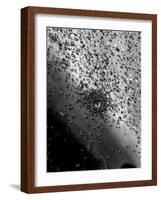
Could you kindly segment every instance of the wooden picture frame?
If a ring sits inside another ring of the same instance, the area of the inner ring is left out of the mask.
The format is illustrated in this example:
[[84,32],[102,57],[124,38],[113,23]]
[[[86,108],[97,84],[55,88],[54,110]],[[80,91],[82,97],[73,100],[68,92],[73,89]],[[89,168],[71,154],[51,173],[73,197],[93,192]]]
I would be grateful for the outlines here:
[[[55,192],[65,191],[84,190],[102,189],[111,188],[137,187],[140,186],[151,186],[157,184],[157,16],[153,14],[127,13],[119,12],[115,12],[88,10],[66,9],[62,8],[32,7],[21,8],[21,191],[28,193]],[[102,182],[74,184],[66,184],[45,186],[35,186],[35,145],[36,141],[35,136],[35,91],[35,42],[35,17],[37,14],[46,15],[60,15],[80,18],[83,17],[89,17],[93,18],[97,17],[101,19],[111,18],[114,19],[131,20],[150,21],[152,25],[152,34],[152,43],[151,47],[152,57],[152,64],[151,62],[152,70],[152,82],[151,80],[152,88],[152,126],[151,135],[152,149],[151,170],[152,178],[147,180],[146,179],[126,181],[110,182],[106,181]]]

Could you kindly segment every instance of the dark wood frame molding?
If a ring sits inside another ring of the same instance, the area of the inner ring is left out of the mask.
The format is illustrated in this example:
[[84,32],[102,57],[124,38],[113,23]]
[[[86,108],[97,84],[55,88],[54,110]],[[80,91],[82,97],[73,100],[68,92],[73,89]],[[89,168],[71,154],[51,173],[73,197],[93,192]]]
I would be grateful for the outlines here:
[[[130,13],[112,12],[103,11],[87,10],[67,9],[61,8],[29,7],[21,9],[21,191],[28,193],[53,192],[65,191],[86,190],[96,189],[115,188],[146,186],[157,185],[157,15],[151,14]],[[34,72],[35,74],[34,59],[35,50],[34,43],[35,39],[34,36],[35,22],[34,18],[37,13],[44,14],[55,14],[78,16],[103,17],[127,19],[146,20],[152,20],[152,180],[145,180],[133,181],[105,183],[82,184],[76,185],[47,186],[35,187],[34,181],[35,179],[35,168],[34,170],[35,162],[34,150],[35,140],[34,133],[35,121],[34,117],[35,113],[34,109],[35,107],[34,96],[35,98]]]

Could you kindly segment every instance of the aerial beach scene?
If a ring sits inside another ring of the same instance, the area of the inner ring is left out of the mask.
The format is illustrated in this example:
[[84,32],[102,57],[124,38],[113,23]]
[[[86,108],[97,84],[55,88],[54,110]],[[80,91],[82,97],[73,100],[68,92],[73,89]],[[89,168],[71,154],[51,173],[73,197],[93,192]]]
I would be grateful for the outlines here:
[[46,96],[47,100],[47,154],[46,156],[47,172],[60,172],[90,170],[102,170],[136,168],[141,168],[141,32],[137,31],[110,30],[106,29],[90,29],[58,27],[46,27],[47,90]]

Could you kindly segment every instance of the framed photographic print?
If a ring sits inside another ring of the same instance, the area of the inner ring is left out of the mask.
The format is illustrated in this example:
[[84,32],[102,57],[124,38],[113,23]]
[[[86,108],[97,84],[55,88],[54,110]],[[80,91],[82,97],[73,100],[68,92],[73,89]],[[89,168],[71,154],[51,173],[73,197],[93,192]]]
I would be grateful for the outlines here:
[[127,13],[87,10],[35,7],[26,7],[21,10],[21,136],[21,190],[28,193],[68,191],[127,187],[148,186],[157,185],[157,16],[153,14]]

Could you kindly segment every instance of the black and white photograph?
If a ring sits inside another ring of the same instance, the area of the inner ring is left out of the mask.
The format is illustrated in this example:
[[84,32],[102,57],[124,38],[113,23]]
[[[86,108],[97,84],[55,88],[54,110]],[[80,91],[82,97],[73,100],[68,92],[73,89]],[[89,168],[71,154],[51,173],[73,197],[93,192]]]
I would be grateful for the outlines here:
[[72,9],[45,7],[26,7],[21,10],[22,23],[21,38],[22,67],[21,92],[21,170],[21,190],[28,193],[53,192],[115,188],[150,186],[157,185],[157,15],[153,14],[107,11]]
[[132,31],[96,29],[70,28],[62,27],[46,27],[46,45],[47,67],[47,164],[47,172],[59,172],[88,170],[141,168],[141,32],[137,31]]

